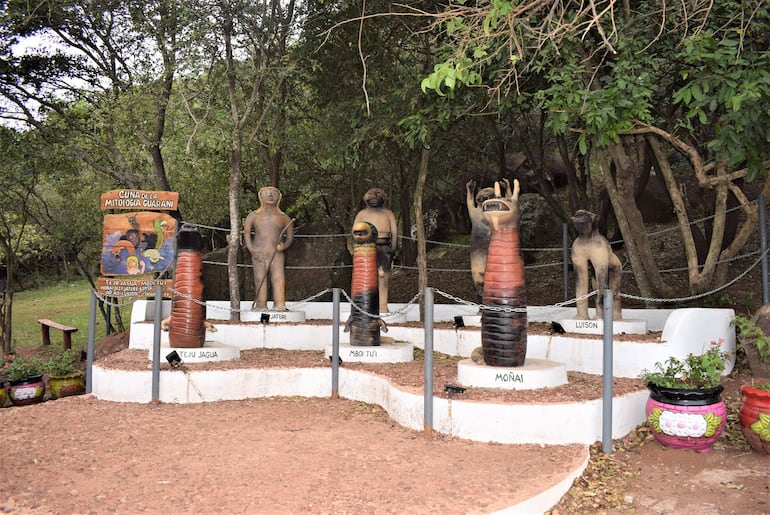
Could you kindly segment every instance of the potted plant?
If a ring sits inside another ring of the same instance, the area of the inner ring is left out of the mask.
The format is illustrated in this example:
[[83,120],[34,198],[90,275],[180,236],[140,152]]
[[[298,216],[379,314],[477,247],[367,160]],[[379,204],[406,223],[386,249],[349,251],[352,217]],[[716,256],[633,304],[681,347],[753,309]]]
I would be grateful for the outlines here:
[[45,384],[43,381],[43,375],[45,367],[45,363],[41,358],[36,356],[26,357],[15,356],[13,360],[6,366],[6,371],[9,383],[8,390],[8,395],[12,403],[17,406],[30,404],[41,402],[45,393]]
[[64,351],[54,355],[46,362],[46,370],[48,374],[49,391],[51,394],[51,398],[56,399],[66,396],[83,394],[85,390],[85,385],[83,375],[81,371],[75,369],[76,356],[72,349],[68,349]]
[[727,411],[725,403],[720,399],[724,387],[720,384],[721,374],[725,369],[728,356],[721,348],[723,340],[712,341],[707,351],[700,355],[690,354],[683,360],[671,356],[664,364],[656,363],[652,371],[644,370],[640,377],[646,381],[650,394],[646,408],[647,422],[655,438],[665,446],[676,448],[687,448],[702,452],[709,451],[724,429]]
[[770,305],[764,305],[750,318],[739,314],[732,320],[737,332],[737,340],[746,357],[753,376],[752,384],[746,384],[741,387],[742,399],[739,418],[742,431],[752,449],[761,453],[770,454],[770,339],[767,335],[767,330],[770,326]]
[[770,382],[760,382],[741,386],[742,400],[739,415],[742,431],[748,443],[755,451],[766,454],[770,454]]

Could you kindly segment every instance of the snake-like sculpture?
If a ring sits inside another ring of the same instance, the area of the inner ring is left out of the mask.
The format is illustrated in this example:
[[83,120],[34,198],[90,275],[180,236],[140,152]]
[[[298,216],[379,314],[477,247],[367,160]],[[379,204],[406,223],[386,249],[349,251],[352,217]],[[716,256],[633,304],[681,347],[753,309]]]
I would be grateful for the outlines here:
[[381,345],[380,336],[380,329],[387,333],[387,327],[383,320],[368,315],[378,313],[379,305],[379,294],[377,260],[376,250],[377,230],[375,226],[368,222],[358,222],[352,227],[353,251],[353,266],[351,286],[351,297],[356,306],[351,306],[350,316],[345,325],[345,332],[350,332],[350,344],[354,346],[377,346]]
[[483,305],[488,306],[496,306],[510,308],[521,308],[521,311],[508,312],[482,308],[482,345],[484,362],[489,366],[512,367],[522,366],[525,360],[527,339],[526,295],[524,273],[524,263],[521,256],[518,226],[519,222],[519,209],[518,204],[519,182],[515,180],[512,195],[508,198],[501,196],[501,183],[495,183],[495,197],[484,201],[482,206],[484,217],[493,228],[487,258],[483,292]]
[[202,261],[202,252],[203,244],[201,236],[194,226],[185,225],[180,228],[177,237],[177,244],[178,250],[175,274],[173,283],[174,295],[172,302],[171,316],[162,322],[162,328],[169,331],[169,342],[171,347],[188,348],[198,348],[204,345],[206,329],[217,331],[214,327],[205,320],[205,310],[203,302]]

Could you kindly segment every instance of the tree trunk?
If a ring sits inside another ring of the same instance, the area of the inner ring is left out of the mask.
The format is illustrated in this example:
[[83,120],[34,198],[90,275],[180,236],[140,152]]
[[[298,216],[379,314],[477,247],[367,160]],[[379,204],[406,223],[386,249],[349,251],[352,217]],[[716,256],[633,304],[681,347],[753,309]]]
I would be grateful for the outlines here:
[[[423,292],[428,284],[426,244],[425,230],[423,222],[423,216],[422,203],[429,165],[430,157],[430,150],[427,146],[422,149],[420,167],[414,195],[414,208],[416,224],[417,247],[418,255],[417,259],[418,271],[418,288],[419,292]],[[424,321],[424,302],[421,302],[420,319]]]
[[[721,166],[716,177],[723,177],[724,182],[717,184],[717,199],[715,203],[715,215],[711,233],[709,250],[703,268],[699,267],[698,255],[683,197],[677,185],[670,165],[657,139],[648,134],[647,139],[671,197],[680,227],[682,240],[687,261],[689,286],[692,293],[703,293],[715,284],[724,282],[728,268],[727,260],[735,256],[746,243],[758,221],[758,206],[748,204],[748,199],[738,186],[728,180],[723,166]],[[723,240],[725,227],[725,213],[728,189],[742,205],[746,218],[733,241],[727,248],[720,252]],[[698,164],[697,159],[694,166]]]
[[7,252],[5,261],[6,267],[6,290],[2,295],[2,305],[0,308],[0,320],[2,323],[2,350],[3,354],[10,354],[12,351],[12,313],[14,282],[14,265],[13,254]]
[[240,287],[238,269],[238,261],[240,242],[240,215],[239,210],[240,180],[241,176],[240,171],[242,152],[239,134],[233,133],[233,145],[230,158],[230,173],[228,199],[230,223],[230,232],[228,236],[228,250],[227,254],[228,270],[228,279],[230,298],[231,315],[230,320],[236,322],[240,321]]

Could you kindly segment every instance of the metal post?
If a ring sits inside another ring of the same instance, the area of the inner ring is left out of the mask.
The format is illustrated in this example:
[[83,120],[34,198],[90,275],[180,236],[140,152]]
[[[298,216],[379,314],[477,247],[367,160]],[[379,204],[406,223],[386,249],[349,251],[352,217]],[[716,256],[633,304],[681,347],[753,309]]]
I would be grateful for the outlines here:
[[331,399],[339,399],[339,337],[340,315],[340,288],[333,288],[333,308],[332,329],[333,333],[332,350],[332,386]]
[[89,310],[88,340],[87,345],[86,378],[86,393],[91,394],[93,389],[93,366],[95,346],[96,318],[96,292],[92,290],[91,294]]
[[763,296],[763,304],[767,304],[770,303],[770,295],[768,287],[768,267],[766,223],[766,209],[764,196],[760,194],[758,199],[759,205],[759,218],[761,253],[762,288]]
[[105,336],[109,336],[111,333],[111,319],[112,321],[111,314],[111,301],[112,297],[106,297],[107,303],[105,307],[106,313],[106,329]]
[[434,306],[433,291],[431,287],[425,288],[424,335],[424,431],[426,435],[430,435],[433,430],[433,335]]
[[154,332],[153,342],[152,362],[152,401],[155,402],[159,401],[160,354],[161,327],[162,317],[162,304],[163,300],[162,291],[162,285],[156,286],[155,299]]
[[568,240],[568,227],[566,223],[563,223],[562,239],[563,263],[563,285],[564,295],[563,300],[566,301],[570,298],[568,288],[569,290],[569,284],[568,275],[569,269]]
[[604,331],[603,332],[603,377],[602,386],[603,395],[602,424],[602,443],[603,453],[612,454],[612,413],[613,391],[613,293],[611,289],[606,289],[603,293],[604,296],[602,310]]

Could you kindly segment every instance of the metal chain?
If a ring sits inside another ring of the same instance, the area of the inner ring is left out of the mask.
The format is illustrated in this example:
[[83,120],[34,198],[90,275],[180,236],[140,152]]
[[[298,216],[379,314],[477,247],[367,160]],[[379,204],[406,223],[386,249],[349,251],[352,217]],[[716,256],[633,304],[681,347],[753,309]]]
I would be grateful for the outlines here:
[[620,293],[621,297],[648,302],[659,303],[672,303],[685,302],[709,296],[720,291],[725,289],[734,284],[744,277],[754,268],[760,263],[767,251],[766,251],[747,269],[732,280],[710,291],[687,297],[674,298],[670,299],[660,298],[648,298],[624,293]]
[[[480,304],[464,300],[460,298],[437,289],[435,291],[446,298],[452,300],[457,303],[475,307],[487,311],[510,312],[527,312],[527,307],[503,307],[490,305]],[[551,307],[558,308],[589,298],[598,293],[599,291],[595,290],[586,294],[576,298],[552,305]]]
[[371,318],[377,319],[381,319],[380,314],[373,314],[368,312],[357,305],[344,289],[341,290],[343,295],[350,303],[352,308],[357,310],[362,313]]

